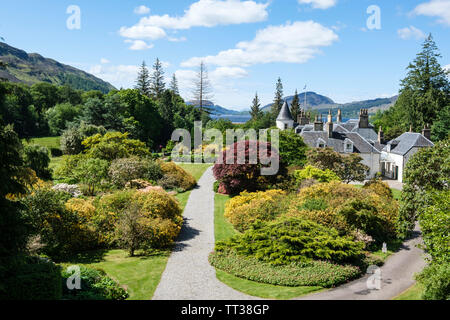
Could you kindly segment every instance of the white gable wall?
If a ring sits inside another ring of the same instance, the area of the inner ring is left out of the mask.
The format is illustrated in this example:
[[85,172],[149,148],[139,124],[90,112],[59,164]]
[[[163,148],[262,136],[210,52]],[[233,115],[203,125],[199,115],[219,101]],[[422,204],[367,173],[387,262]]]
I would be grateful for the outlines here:
[[370,168],[368,178],[372,178],[376,176],[377,173],[381,171],[380,168],[380,161],[381,155],[377,153],[362,153],[360,154],[359,154],[363,160],[362,159],[362,163]]

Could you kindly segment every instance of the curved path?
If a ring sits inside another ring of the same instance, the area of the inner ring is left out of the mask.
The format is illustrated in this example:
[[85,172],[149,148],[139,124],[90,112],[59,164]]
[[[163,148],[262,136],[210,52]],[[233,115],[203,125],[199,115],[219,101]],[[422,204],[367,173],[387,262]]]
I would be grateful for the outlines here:
[[426,264],[423,251],[416,246],[422,243],[421,234],[417,226],[412,238],[404,243],[400,251],[389,257],[386,262],[381,268],[381,286],[380,290],[368,290],[367,281],[371,275],[367,275],[362,278],[331,290],[322,292],[299,298],[299,300],[390,300],[401,294],[415,283],[414,278],[414,274],[422,271]]
[[208,256],[213,251],[215,242],[214,233],[214,197],[213,184],[215,180],[212,173],[212,168],[209,168],[198,183],[198,188],[192,191],[184,212],[185,222],[173,252],[169,260],[152,300],[240,300],[259,299],[238,292],[217,280],[215,269],[208,263]]

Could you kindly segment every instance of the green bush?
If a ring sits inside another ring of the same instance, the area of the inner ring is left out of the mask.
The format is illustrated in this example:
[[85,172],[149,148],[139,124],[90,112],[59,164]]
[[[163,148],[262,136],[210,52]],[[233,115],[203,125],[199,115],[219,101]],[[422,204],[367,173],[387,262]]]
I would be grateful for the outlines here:
[[63,270],[62,274],[63,300],[126,300],[129,296],[128,292],[112,279],[106,275],[104,271],[83,266],[79,266],[80,270],[81,284],[81,290],[74,289],[70,291],[67,286],[67,279],[73,275],[73,272],[68,272],[68,270]]
[[213,191],[216,193],[218,193],[220,185],[220,182],[219,181],[215,181],[213,185]]
[[314,261],[293,263],[286,265],[275,265],[264,262],[252,257],[246,257],[239,255],[233,250],[212,253],[209,258],[209,262],[218,269],[226,272],[238,277],[253,281],[275,285],[295,287],[298,286],[319,286],[329,288],[349,281],[359,276],[362,273],[358,267],[347,265],[343,266],[323,261]]
[[61,272],[59,267],[52,262],[43,258],[33,257],[17,257],[13,259],[5,262],[2,258],[0,270],[1,271],[0,278],[0,300],[59,300],[61,297]]
[[424,291],[421,297],[426,300],[450,300],[450,262],[443,262],[442,264],[434,263],[424,269],[423,272],[418,275],[417,279],[419,282],[424,287]]
[[58,148],[50,148],[50,152],[52,157],[59,157],[63,156],[63,151]]
[[37,145],[27,145],[24,149],[24,161],[26,165],[30,168],[35,171],[37,176],[44,179],[50,179],[52,174],[49,168],[50,160],[49,154],[49,150],[45,147]]
[[301,183],[306,180],[313,179],[319,181],[317,182],[327,183],[333,181],[340,181],[340,178],[332,171],[328,169],[322,170],[321,170],[310,165],[301,170],[298,170],[294,172],[294,176],[296,179],[297,183]]
[[284,265],[296,262],[303,262],[313,260],[326,260],[339,263],[356,262],[362,258],[362,251],[364,244],[360,242],[356,242],[350,237],[340,237],[338,231],[332,228],[329,228],[308,220],[297,218],[280,218],[272,222],[264,223],[255,223],[251,229],[240,235],[234,237],[227,241],[217,243],[216,247],[216,251],[221,252],[231,248],[235,250],[239,254],[246,256],[252,256],[262,261],[276,265]]
[[362,230],[366,234],[372,237],[376,242],[378,244],[389,241],[391,239],[395,238],[395,234],[389,229],[387,220],[377,212],[377,208],[362,200],[355,200],[348,203],[339,211],[338,215],[342,215],[347,223],[358,230]]
[[434,262],[448,262],[450,258],[450,235],[449,231],[450,221],[450,190],[435,192],[430,192],[428,196],[430,204],[419,217],[420,224],[426,249],[431,256]]

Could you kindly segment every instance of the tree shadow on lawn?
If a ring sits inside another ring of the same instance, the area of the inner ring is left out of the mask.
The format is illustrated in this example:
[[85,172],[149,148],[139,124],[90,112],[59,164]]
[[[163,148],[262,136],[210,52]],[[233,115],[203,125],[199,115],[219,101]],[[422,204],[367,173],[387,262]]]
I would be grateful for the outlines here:
[[100,250],[88,251],[76,254],[67,258],[60,262],[66,262],[84,264],[89,264],[98,263],[104,261],[104,258],[108,251],[111,251],[108,249],[102,249]]

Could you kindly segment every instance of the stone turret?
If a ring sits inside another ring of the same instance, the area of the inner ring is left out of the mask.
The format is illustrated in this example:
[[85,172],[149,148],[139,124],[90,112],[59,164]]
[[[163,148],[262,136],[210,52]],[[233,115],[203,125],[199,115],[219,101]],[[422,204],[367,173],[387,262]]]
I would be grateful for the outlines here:
[[359,128],[369,128],[369,114],[368,109],[362,109],[360,110],[359,123]]
[[290,111],[289,104],[285,101],[282,107],[279,115],[276,120],[277,127],[281,130],[285,130],[292,129],[294,125],[294,120]]

